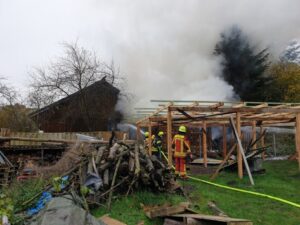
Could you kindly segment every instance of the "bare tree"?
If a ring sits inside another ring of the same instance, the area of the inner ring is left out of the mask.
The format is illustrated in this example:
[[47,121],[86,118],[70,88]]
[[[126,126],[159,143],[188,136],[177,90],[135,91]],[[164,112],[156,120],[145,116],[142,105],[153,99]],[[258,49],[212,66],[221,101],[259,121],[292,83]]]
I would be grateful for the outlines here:
[[13,87],[11,87],[4,83],[5,78],[1,77],[0,80],[0,104],[3,105],[14,105],[16,103],[17,99],[17,93]]
[[5,83],[5,78],[0,78],[0,107],[1,105],[0,112],[0,127],[3,128],[9,128],[13,130],[20,131],[32,131],[36,129],[36,127],[33,121],[28,117],[29,109],[25,106],[19,103],[21,102],[16,90],[12,87]]
[[35,68],[31,75],[32,78],[31,89],[29,96],[29,102],[31,106],[38,108],[42,107],[64,97],[81,90],[106,76],[107,81],[116,86],[116,80],[118,79],[119,71],[114,68],[114,63],[108,64],[101,62],[95,53],[78,46],[77,43],[72,44],[64,43],[63,46],[65,51],[63,56],[58,58],[53,62],[49,64],[46,68]]

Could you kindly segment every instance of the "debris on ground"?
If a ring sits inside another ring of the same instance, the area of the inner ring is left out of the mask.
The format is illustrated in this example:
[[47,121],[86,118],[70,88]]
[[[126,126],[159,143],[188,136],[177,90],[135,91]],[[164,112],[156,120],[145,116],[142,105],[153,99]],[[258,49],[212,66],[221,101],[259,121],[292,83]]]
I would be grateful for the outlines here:
[[174,206],[175,205],[166,204],[159,206],[143,206],[143,209],[147,217],[151,219],[158,217],[162,217],[169,216],[174,214],[183,213],[189,208],[190,204],[187,202],[183,202],[179,204]]
[[223,214],[223,216],[214,216],[199,214],[193,210],[189,208],[190,204],[187,202],[183,202],[176,205],[165,204],[160,206],[143,206],[144,212],[148,218],[152,219],[157,217],[164,218],[164,225],[196,225],[198,224],[213,225],[217,224],[222,225],[222,224],[227,225],[254,225],[251,221],[243,219],[231,218],[227,216],[224,212],[217,208],[217,207],[214,203],[210,202],[210,204],[215,210],[216,208],[219,214]]
[[64,196],[53,198],[49,203],[46,208],[39,213],[37,217],[33,218],[29,225],[55,225],[59,224],[70,225],[83,225],[87,224],[94,225],[105,225],[105,223],[99,221],[94,217],[75,203],[76,202],[71,195],[64,195]]
[[[142,145],[134,144],[129,145],[122,142],[116,142],[110,146],[106,145],[101,145],[97,146],[89,143],[77,143],[67,150],[61,158],[55,165],[43,167],[35,166],[33,169],[40,177],[47,178],[49,181],[43,192],[38,194],[23,205],[27,207],[27,214],[32,220],[37,221],[31,225],[50,225],[55,223],[49,222],[53,216],[61,218],[72,213],[88,214],[90,208],[103,206],[110,210],[112,202],[116,197],[125,195],[126,196],[138,190],[145,190],[157,192],[168,192],[173,193],[181,188],[174,180],[174,174],[172,169],[166,164],[162,162],[155,156],[151,156],[147,154]],[[65,217],[68,222],[63,224],[72,224],[72,221],[76,221],[76,216]],[[58,216],[56,207],[62,207],[66,208],[61,212],[66,214]],[[66,195],[71,197],[69,201],[64,200]],[[70,201],[72,200],[77,203],[76,207]],[[31,204],[39,198],[35,206]]]
[[253,225],[253,223],[249,220],[234,218],[227,217],[215,216],[199,214],[177,214],[172,216],[169,218],[178,223],[175,224],[188,225],[195,225],[199,224],[199,225],[203,224],[208,225],[216,225],[214,224],[223,225]]
[[208,205],[209,208],[213,211],[214,215],[219,216],[228,217],[228,215],[217,206],[215,202],[209,201],[207,205]]
[[108,216],[110,215],[105,215],[101,217],[99,219],[97,219],[107,225],[126,225],[126,224],[110,217]]

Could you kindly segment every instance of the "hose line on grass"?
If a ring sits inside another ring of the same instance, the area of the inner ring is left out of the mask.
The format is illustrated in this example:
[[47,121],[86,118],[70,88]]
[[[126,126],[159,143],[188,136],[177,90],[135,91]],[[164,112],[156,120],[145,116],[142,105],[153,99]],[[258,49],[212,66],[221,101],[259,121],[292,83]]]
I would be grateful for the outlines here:
[[[276,201],[284,203],[295,207],[300,208],[300,204],[295,203],[284,199],[266,194],[261,193],[252,191],[244,190],[245,189],[236,188],[224,185],[219,184],[191,176],[186,176],[192,180],[200,182],[211,185],[217,187],[221,188],[238,192],[245,193],[253,195],[271,199]],[[164,153],[165,152],[161,152],[164,158],[168,161],[168,159]],[[175,168],[172,164],[172,168],[175,169]]]
[[190,178],[192,180],[198,181],[204,183],[218,187],[226,189],[243,193],[251,194],[254,195],[267,198],[284,203],[289,205],[294,206],[298,208],[300,208],[300,204],[295,203],[284,199],[280,198],[265,194],[257,192],[252,191],[248,191],[243,189],[236,188],[224,185],[222,185],[208,181],[194,177],[190,176],[187,177]]

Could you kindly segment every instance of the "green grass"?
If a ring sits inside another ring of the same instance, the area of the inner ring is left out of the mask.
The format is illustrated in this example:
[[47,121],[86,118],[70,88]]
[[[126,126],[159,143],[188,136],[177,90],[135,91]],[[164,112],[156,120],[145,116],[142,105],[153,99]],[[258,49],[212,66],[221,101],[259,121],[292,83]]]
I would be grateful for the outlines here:
[[[255,225],[300,225],[300,209],[295,207],[291,206],[265,198],[218,188],[208,185],[191,181],[187,183],[196,189],[192,193],[192,197],[200,197],[199,203],[201,211],[208,212],[209,210],[206,205],[209,200],[215,201],[219,208],[223,209],[229,216],[249,219],[253,221]],[[298,167],[296,162],[284,161],[276,161],[274,162],[265,162],[264,165],[267,171],[265,175],[254,175],[255,187],[249,186],[249,181],[246,176],[243,180],[238,180],[236,173],[222,173],[214,182],[266,194],[286,199],[300,204],[300,174],[298,171]]]
[[[201,213],[208,214],[212,214],[211,210],[207,207],[207,201],[214,201],[217,205],[220,208],[230,216],[233,217],[249,219],[253,221],[255,225],[300,225],[300,209],[295,207],[278,202],[265,198],[223,189],[194,181],[190,180],[182,182],[182,184],[188,192],[194,208]],[[221,173],[215,181],[216,183],[223,184],[248,190],[260,192],[289,200],[300,204],[300,174],[298,171],[298,166],[296,162],[286,161],[275,161],[271,162],[265,162],[264,166],[267,170],[266,174],[258,175],[254,175],[255,187],[250,186],[246,176],[243,180],[239,180],[236,173]],[[167,202],[175,204],[181,201],[186,201],[182,196],[159,193],[139,192],[132,196],[120,198],[113,203],[110,216],[131,225],[137,224],[139,221],[143,221],[147,224],[162,224],[162,220],[147,220],[140,205],[141,203],[145,205],[162,204]],[[93,214],[98,217],[108,213],[103,207],[93,211]],[[204,175],[200,177],[207,179]]]
[[6,187],[0,190],[0,195],[2,192],[6,198],[10,200],[11,206],[12,206],[14,215],[13,216],[9,218],[11,223],[16,225],[18,220],[18,224],[22,224],[23,218],[19,217],[15,213],[21,210],[24,210],[28,208],[33,204],[34,204],[36,200],[31,202],[30,204],[24,205],[22,204],[25,202],[29,200],[33,197],[38,193],[40,193],[43,189],[45,185],[45,181],[41,179],[31,179],[26,181],[18,182],[16,181],[12,183],[9,187]]
[[135,225],[139,222],[144,221],[146,225],[155,224],[159,225],[164,223],[162,219],[157,219],[151,220],[146,217],[143,211],[141,204],[148,205],[153,205],[162,204],[166,203],[177,204],[183,201],[186,201],[184,197],[179,195],[160,193],[154,193],[143,191],[145,192],[138,192],[132,195],[127,197],[123,197],[119,199],[115,200],[112,206],[111,212],[109,212],[103,207],[93,210],[92,213],[94,216],[99,217],[105,214],[110,214],[111,217],[119,220],[128,224],[129,225],[133,224]]

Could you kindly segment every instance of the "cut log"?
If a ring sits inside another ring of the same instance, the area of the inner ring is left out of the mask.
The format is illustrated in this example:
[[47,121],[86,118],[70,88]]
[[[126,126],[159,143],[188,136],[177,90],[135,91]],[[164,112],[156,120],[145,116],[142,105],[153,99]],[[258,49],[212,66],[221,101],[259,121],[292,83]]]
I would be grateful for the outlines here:
[[110,185],[109,184],[109,171],[110,170],[106,169],[103,174],[103,184],[106,186]]
[[129,171],[132,175],[134,173],[135,167],[135,158],[134,154],[132,158],[132,156],[130,156],[129,161]]
[[141,170],[140,167],[139,153],[139,149],[137,143],[135,146],[135,152],[134,150],[135,156],[135,176],[139,176]]
[[97,166],[99,163],[100,163],[105,150],[106,150],[106,147],[103,146],[98,149],[95,162]]
[[120,147],[121,146],[117,143],[115,143],[110,149],[109,153],[108,160],[114,160],[116,156],[117,152],[117,151]]

